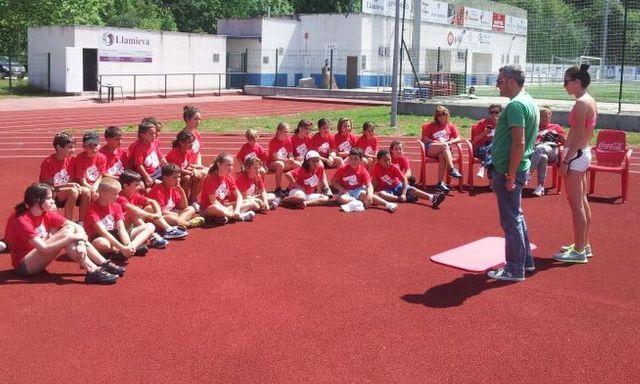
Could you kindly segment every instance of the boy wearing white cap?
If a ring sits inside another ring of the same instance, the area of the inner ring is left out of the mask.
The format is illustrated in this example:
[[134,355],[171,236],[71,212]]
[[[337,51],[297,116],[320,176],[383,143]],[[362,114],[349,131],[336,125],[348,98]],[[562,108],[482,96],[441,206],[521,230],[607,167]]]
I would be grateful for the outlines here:
[[333,195],[329,187],[322,163],[318,151],[310,150],[305,155],[304,161],[300,167],[286,173],[286,177],[290,183],[290,191],[288,196],[283,201],[283,205],[297,209],[303,209],[307,206],[321,205],[326,204]]

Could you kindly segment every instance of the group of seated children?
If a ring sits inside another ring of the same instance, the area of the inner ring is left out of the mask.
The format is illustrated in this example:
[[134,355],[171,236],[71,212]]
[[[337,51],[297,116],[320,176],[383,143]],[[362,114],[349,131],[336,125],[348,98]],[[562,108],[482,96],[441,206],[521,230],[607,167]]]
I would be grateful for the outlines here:
[[[295,208],[338,202],[344,212],[356,212],[375,205],[394,213],[398,202],[415,202],[421,199],[429,200],[435,208],[445,199],[445,193],[429,194],[414,187],[408,159],[403,155],[401,142],[393,141],[389,150],[379,150],[373,124],[365,123],[362,137],[351,134],[352,124],[348,118],[339,119],[337,133],[333,136],[328,119],[320,119],[317,134],[310,136],[313,123],[308,120],[300,121],[293,135],[289,136],[289,124],[280,123],[267,151],[257,143],[258,133],[253,128],[246,132],[246,141],[236,156],[242,171],[235,175],[233,157],[225,153],[218,155],[209,168],[201,163],[202,138],[197,129],[202,116],[197,108],[188,106],[182,111],[186,127],[178,133],[166,158],[159,147],[158,134],[163,125],[155,118],[144,118],[138,127],[137,138],[126,150],[122,148],[122,130],[114,125],[104,131],[105,145],[101,147],[98,132],[86,132],[82,138],[82,152],[74,157],[76,140],[66,131],[55,135],[53,145],[55,152],[42,161],[39,182],[27,187],[23,200],[9,219],[5,239],[12,254],[12,265],[19,275],[39,274],[63,249],[87,271],[85,279],[87,283],[112,284],[125,273],[125,268],[115,263],[136,255],[143,256],[151,248],[165,248],[169,240],[186,238],[189,228],[200,227],[207,220],[221,224],[231,221],[251,221],[257,212],[266,212],[282,204]],[[267,192],[264,179],[269,170],[275,173],[275,193]],[[329,182],[325,168],[338,168]],[[74,221],[75,207],[78,207],[78,219]],[[63,208],[64,216],[57,213],[57,208]]]

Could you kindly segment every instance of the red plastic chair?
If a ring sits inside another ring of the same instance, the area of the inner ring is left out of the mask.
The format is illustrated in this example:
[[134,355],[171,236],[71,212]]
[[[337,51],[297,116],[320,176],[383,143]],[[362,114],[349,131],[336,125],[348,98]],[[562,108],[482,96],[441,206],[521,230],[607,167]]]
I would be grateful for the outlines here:
[[622,197],[623,203],[627,200],[628,190],[629,168],[629,163],[632,152],[632,149],[627,149],[626,134],[624,131],[610,130],[602,130],[598,132],[596,148],[595,150],[596,156],[596,163],[591,165],[588,169],[590,175],[589,186],[589,194],[593,193],[595,185],[596,172],[603,172],[621,174],[621,179]]
[[[431,158],[426,156],[426,154],[423,142],[421,140],[417,140],[420,151],[421,156],[420,175],[419,183],[424,187],[426,184],[426,164],[431,163],[437,163],[439,162],[437,158]],[[461,171],[464,169],[463,164],[462,147],[460,142],[453,144],[456,150],[452,151],[453,157],[453,163],[457,163],[457,168]],[[458,188],[459,192],[463,192],[464,185],[463,178],[459,178],[458,181]],[[445,181],[449,185],[451,178],[447,171]]]

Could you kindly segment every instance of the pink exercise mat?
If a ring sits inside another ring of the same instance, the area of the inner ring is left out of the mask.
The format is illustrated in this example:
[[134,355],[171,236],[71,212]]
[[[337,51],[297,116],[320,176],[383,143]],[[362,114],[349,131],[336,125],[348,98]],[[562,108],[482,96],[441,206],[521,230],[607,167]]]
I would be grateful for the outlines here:
[[[471,242],[456,248],[431,256],[430,260],[437,263],[472,272],[480,272],[499,267],[505,264],[505,242],[504,238],[498,237],[486,237],[479,240]],[[531,250],[537,249],[535,245],[531,243]]]

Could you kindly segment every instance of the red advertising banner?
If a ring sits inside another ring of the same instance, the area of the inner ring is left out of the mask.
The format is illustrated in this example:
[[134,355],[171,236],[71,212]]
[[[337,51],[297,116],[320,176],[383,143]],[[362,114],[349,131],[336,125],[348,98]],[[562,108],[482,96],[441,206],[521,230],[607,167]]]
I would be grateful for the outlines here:
[[493,31],[504,31],[505,29],[505,18],[506,18],[504,14],[496,13],[494,11],[493,15],[493,19],[492,26]]

